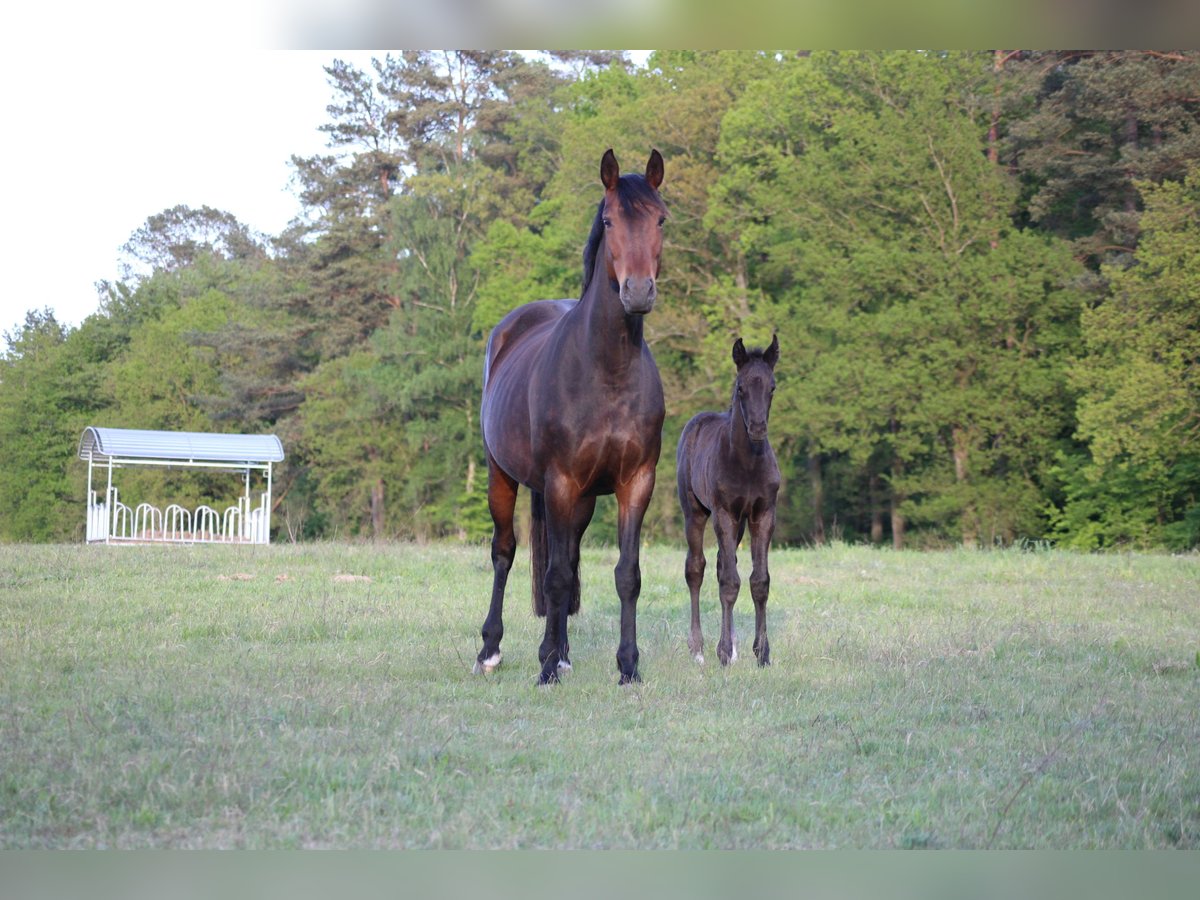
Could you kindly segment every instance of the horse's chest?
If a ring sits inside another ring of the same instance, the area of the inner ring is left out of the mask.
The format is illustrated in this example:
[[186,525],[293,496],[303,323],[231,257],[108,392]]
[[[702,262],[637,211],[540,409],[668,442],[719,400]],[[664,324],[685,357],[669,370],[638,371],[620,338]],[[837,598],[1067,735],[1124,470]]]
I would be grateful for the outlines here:
[[661,440],[662,411],[652,400],[626,397],[617,402],[579,401],[564,403],[555,416],[549,417],[535,431],[538,455],[548,468],[557,467],[570,471],[580,487],[603,493],[612,491],[616,485],[629,480],[648,463],[656,463]]
[[708,481],[715,501],[713,505],[725,509],[737,519],[757,516],[774,504],[779,482],[775,466],[740,463],[734,464],[727,461],[722,465],[713,467],[708,474]]

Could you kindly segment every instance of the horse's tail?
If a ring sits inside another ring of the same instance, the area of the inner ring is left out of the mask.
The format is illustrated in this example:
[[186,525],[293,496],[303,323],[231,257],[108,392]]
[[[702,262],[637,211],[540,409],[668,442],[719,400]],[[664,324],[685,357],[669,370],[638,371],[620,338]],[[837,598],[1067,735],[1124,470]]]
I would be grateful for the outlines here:
[[[549,545],[544,494],[531,490],[531,528],[530,541],[532,601],[535,615],[543,618],[547,613],[544,592],[544,583],[549,561]],[[574,616],[580,609],[580,587],[578,565],[573,579],[574,590],[569,604],[568,613]]]
[[542,617],[546,616],[546,609],[543,589],[545,577],[548,566],[548,555],[549,551],[544,494],[531,490],[531,527],[530,542],[532,599],[535,616]]

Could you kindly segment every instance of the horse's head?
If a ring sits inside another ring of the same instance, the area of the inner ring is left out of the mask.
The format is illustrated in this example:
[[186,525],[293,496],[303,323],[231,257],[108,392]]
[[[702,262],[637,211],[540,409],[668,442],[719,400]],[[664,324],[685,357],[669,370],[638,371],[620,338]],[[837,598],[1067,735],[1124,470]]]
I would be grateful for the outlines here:
[[662,226],[666,217],[666,208],[658,193],[664,174],[663,158],[657,150],[652,150],[644,175],[621,176],[616,158],[611,149],[604,154],[601,163],[601,180],[605,188],[605,196],[599,211],[604,231],[607,274],[612,284],[616,285],[626,314],[643,315],[651,311],[657,296],[656,281],[659,269],[662,245]]
[[742,420],[746,426],[748,438],[753,442],[759,443],[767,439],[768,420],[775,386],[773,371],[778,360],[779,348],[777,336],[773,336],[772,344],[765,350],[747,351],[740,336],[734,343],[732,353],[737,370],[733,402],[740,411]]

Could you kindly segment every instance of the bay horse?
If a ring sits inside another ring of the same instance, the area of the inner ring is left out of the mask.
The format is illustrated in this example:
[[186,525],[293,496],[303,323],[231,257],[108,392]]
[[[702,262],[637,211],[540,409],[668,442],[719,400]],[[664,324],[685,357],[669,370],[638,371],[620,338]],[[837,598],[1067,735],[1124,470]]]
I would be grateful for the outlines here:
[[750,589],[755,608],[756,627],[753,649],[760,665],[765,666],[770,662],[766,623],[766,607],[769,590],[768,548],[774,531],[776,501],[781,479],[778,464],[767,435],[769,414],[775,385],[774,370],[779,354],[778,336],[766,350],[747,351],[740,337],[733,343],[732,356],[737,370],[730,409],[726,412],[704,412],[693,417],[682,430],[677,451],[677,481],[688,546],[684,575],[691,595],[691,624],[688,646],[697,662],[703,663],[703,641],[699,613],[699,596],[706,563],[703,548],[705,526],[711,515],[718,545],[717,570],[722,617],[717,653],[722,666],[738,658],[731,612],[741,587],[736,562],[736,550],[749,524],[752,562]]
[[611,148],[602,157],[599,174],[604,190],[585,249],[583,288],[580,300],[544,300],[525,304],[508,313],[490,333],[485,354],[481,424],[488,467],[488,502],[494,525],[491,552],[494,576],[490,607],[482,628],[483,644],[473,670],[490,671],[500,664],[504,591],[517,547],[512,518],[519,484],[531,491],[532,528],[530,538],[534,612],[546,619],[545,635],[539,649],[540,684],[555,682],[570,668],[567,619],[580,608],[579,546],[600,494],[617,495],[619,559],[614,576],[621,606],[617,663],[621,684],[639,681],[635,610],[641,586],[639,550],[642,522],[654,488],[665,409],[662,385],[653,355],[643,337],[643,319],[655,305],[666,208],[658,193],[664,174],[663,157],[653,149],[644,174],[622,175]]

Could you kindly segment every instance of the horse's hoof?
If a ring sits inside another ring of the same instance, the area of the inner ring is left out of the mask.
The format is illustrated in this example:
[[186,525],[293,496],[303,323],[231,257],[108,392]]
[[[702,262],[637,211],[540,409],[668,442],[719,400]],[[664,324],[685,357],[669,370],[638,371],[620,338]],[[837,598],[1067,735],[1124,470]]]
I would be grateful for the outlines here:
[[642,680],[640,674],[635,671],[632,675],[621,674],[617,685],[622,686],[634,683],[640,683]]
[[473,674],[490,674],[500,665],[502,657],[500,652],[497,652],[486,659],[476,661],[473,667]]
[[557,685],[561,680],[557,669],[553,669],[548,672],[544,671],[540,673],[537,682],[538,686]]
[[702,652],[697,652],[693,654],[694,661],[700,665],[705,665],[705,658]]
[[563,673],[572,671],[572,665],[568,660],[560,659],[557,664],[557,667],[560,674]]

